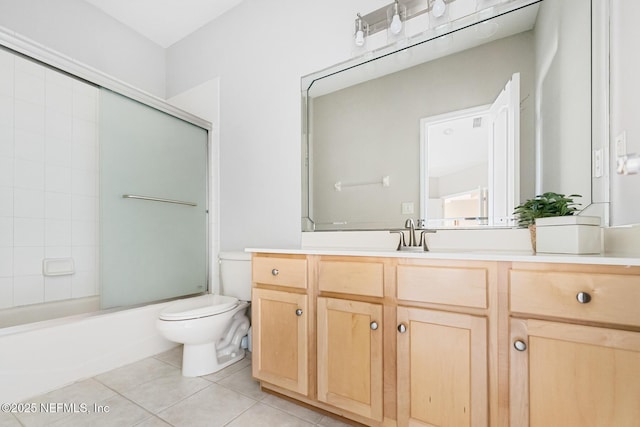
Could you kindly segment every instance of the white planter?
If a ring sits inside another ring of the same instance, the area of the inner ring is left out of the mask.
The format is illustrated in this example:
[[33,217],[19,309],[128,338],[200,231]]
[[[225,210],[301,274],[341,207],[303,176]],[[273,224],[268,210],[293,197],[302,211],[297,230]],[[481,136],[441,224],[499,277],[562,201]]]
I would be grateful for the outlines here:
[[538,253],[573,254],[599,254],[601,251],[601,236],[600,217],[578,216],[561,216],[536,219],[536,247]]

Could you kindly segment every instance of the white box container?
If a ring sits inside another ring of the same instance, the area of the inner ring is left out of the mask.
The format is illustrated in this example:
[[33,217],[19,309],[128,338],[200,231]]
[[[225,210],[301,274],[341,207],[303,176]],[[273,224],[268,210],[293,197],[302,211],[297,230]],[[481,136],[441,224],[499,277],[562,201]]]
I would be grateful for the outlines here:
[[599,254],[601,251],[601,237],[600,218],[587,216],[561,216],[536,219],[536,249],[538,253],[571,254]]

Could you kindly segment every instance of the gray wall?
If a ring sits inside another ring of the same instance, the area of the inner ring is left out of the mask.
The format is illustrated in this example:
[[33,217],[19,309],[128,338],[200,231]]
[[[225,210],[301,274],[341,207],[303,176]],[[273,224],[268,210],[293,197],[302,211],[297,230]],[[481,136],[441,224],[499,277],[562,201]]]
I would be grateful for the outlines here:
[[300,0],[246,0],[240,5],[171,47],[167,51],[167,94],[172,96],[214,77],[220,77],[220,210],[221,250],[234,250],[259,246],[282,247],[299,245],[301,237],[301,169],[300,162],[301,132],[300,77],[349,58],[351,54],[354,18],[357,11],[366,13],[388,3],[384,0],[328,0],[324,1]]
[[541,162],[537,175],[538,179],[537,194],[549,191],[567,194],[579,194],[584,197],[578,201],[589,204],[591,200],[591,85],[590,74],[583,71],[591,68],[590,44],[584,41],[590,39],[590,7],[586,0],[563,0],[541,2],[535,34],[536,40],[536,92],[539,153]]
[[82,0],[0,0],[0,25],[23,36],[27,37],[69,57],[99,70],[154,95],[165,98],[165,50],[104,13],[92,5]]
[[[420,118],[492,103],[515,71],[521,73],[521,99],[526,100],[522,105],[521,119],[523,123],[521,135],[521,195],[525,196],[533,194],[534,149],[533,145],[534,51],[532,32],[528,31],[399,72],[313,99],[313,143],[312,156],[315,172],[313,176],[314,201],[312,218],[320,229],[335,221],[347,221],[351,227],[370,228],[402,227],[406,218],[419,216],[420,194]],[[335,181],[358,182],[378,179],[386,175],[390,176],[390,187],[372,186],[351,188],[338,192],[333,189]],[[401,215],[401,202],[414,202],[415,214]]]
[[618,175],[615,171],[616,151],[614,138],[626,130],[627,152],[640,154],[640,79],[640,57],[638,53],[638,40],[640,40],[640,3],[623,0],[612,0],[613,24],[611,28],[611,157],[611,221],[613,225],[640,223],[640,175]]

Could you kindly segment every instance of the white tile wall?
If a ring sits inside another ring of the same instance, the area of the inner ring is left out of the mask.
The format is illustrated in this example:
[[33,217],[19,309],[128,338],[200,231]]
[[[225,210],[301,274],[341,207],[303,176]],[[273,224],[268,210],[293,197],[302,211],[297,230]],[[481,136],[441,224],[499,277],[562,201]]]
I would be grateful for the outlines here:
[[14,189],[9,187],[0,186],[0,217],[9,217],[13,215],[13,211]]
[[0,186],[4,186],[13,188],[13,183],[14,181],[13,177],[14,173],[14,163],[13,156],[11,153],[11,157],[4,156],[0,155]]
[[39,105],[16,99],[14,99],[14,128],[29,131],[40,134],[44,133],[45,127],[45,109],[43,105]]
[[14,220],[14,248],[25,247],[42,249],[44,246],[44,219],[40,218],[20,218],[16,217]]
[[9,247],[0,247],[0,278],[12,278],[13,274],[13,248]]
[[14,87],[14,60],[15,56],[8,52],[4,51],[0,51],[0,95],[5,95],[13,97]]
[[46,302],[69,299],[72,298],[71,277],[69,276],[53,276],[49,277],[45,277],[44,280],[45,291],[44,298]]
[[[13,303],[13,278],[9,277],[0,277],[0,308],[7,308],[12,307]],[[2,262],[0,259],[0,263]]]
[[[98,291],[98,143],[97,132],[98,90],[92,86],[0,49],[0,308],[96,295]],[[77,272],[70,276],[46,277],[42,276],[42,260],[46,257],[73,257]]]
[[4,247],[13,248],[13,224],[14,222],[12,217],[0,217],[0,248]]
[[18,276],[14,277],[13,286],[13,302],[14,306],[35,304],[44,302],[44,277],[41,275],[34,275],[30,276]]

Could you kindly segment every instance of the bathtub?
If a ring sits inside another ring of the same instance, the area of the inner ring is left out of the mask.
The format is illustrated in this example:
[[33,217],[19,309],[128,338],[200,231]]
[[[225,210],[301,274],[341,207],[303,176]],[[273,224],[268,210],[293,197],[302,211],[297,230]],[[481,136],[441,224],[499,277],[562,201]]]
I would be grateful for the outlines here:
[[[97,295],[92,297],[71,299],[67,300],[16,307],[0,310],[0,328],[4,328],[30,323],[38,322],[76,315],[96,312],[100,310],[100,299]],[[2,334],[2,330],[0,329],[0,335]]]
[[164,302],[134,308],[77,315],[0,329],[0,402],[19,402],[75,382],[145,358],[173,348],[176,344],[165,339],[157,332],[155,323],[159,313],[169,302]]

